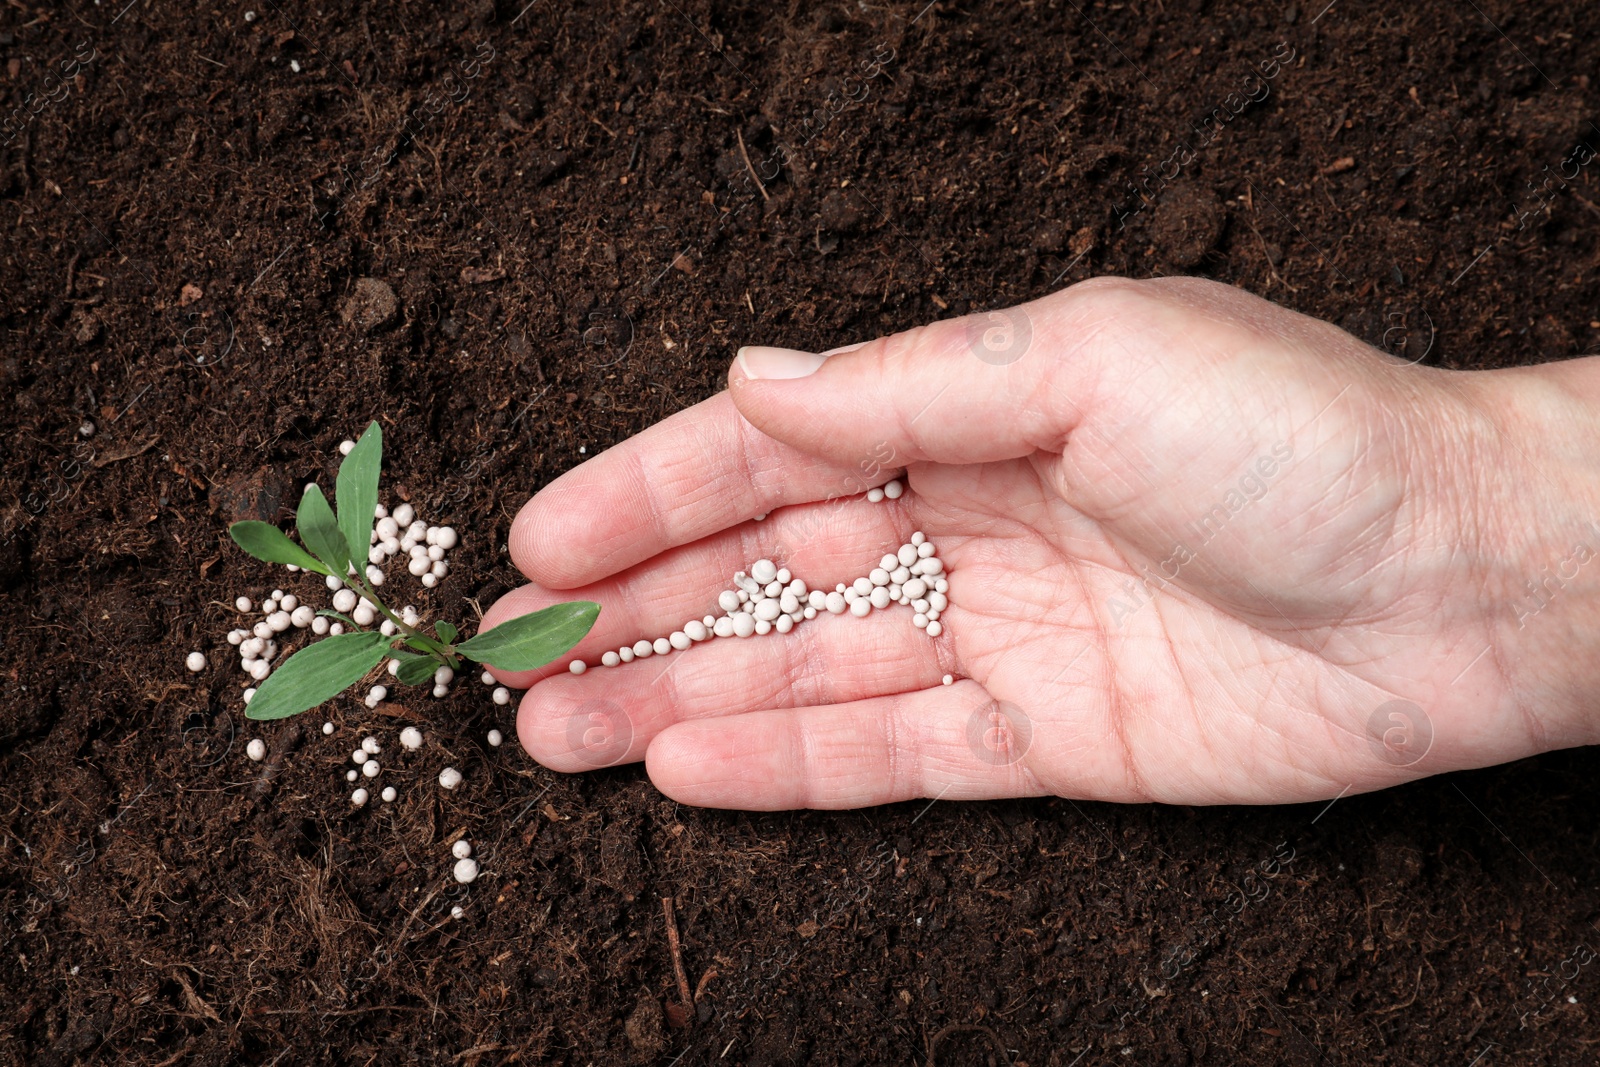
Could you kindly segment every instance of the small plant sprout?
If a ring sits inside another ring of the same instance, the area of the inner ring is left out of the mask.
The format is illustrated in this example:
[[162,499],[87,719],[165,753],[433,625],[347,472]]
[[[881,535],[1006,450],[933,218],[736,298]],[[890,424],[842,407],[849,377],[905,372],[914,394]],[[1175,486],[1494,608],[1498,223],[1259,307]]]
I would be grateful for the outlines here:
[[[391,539],[399,529],[398,516],[392,531],[377,502],[382,453],[381,429],[375,421],[345,452],[336,477],[334,502],[327,499],[317,484],[307,485],[295,521],[302,548],[275,525],[253,519],[235,523],[228,530],[234,541],[254,558],[318,574],[341,586],[334,594],[335,610],[316,613],[339,620],[328,626],[329,636],[312,642],[271,670],[266,660],[254,660],[250,670],[260,684],[245,712],[254,720],[282,719],[316,707],[359,682],[384,660],[398,661],[393,675],[402,684],[444,687],[466,659],[508,671],[525,671],[544,666],[573,648],[593,627],[600,605],[585,601],[558,604],[511,620],[463,641],[456,626],[442,619],[433,624],[431,635],[414,612],[395,614],[376,593],[383,572],[364,563],[380,516]],[[282,594],[275,590],[273,612],[255,634],[265,642],[295,624]],[[458,539],[454,528],[415,531],[442,549],[454,547]],[[393,626],[393,635],[364,628],[381,619]],[[396,514],[411,517],[415,509],[402,504]]]

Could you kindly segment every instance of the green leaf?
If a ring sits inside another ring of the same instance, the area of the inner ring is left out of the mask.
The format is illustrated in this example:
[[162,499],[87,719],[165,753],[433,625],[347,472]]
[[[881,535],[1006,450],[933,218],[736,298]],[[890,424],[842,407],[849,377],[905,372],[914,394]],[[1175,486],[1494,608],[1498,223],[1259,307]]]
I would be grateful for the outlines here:
[[435,631],[438,637],[444,644],[449,645],[454,643],[458,633],[457,628],[452,624],[446,621],[440,621],[435,624]]
[[232,524],[229,528],[229,534],[236,543],[251,556],[266,562],[295,565],[318,574],[328,575],[330,571],[275,526],[265,522],[254,520],[245,520]]
[[365,553],[370,542],[375,519],[382,454],[382,433],[379,424],[375,421],[370,424],[349,454],[343,459],[336,477],[335,500],[339,525],[351,553]]
[[515,671],[531,670],[549,663],[574,647],[591,629],[601,608],[594,602],[578,601],[554,605],[507,621],[456,646],[456,651],[464,656],[502,670]]
[[423,634],[419,633],[402,635],[407,646],[421,653],[436,657],[446,655],[445,650],[442,644]]
[[333,618],[345,624],[352,630],[363,630],[353,619],[346,615],[335,610],[329,609],[323,609],[316,612],[319,615]]
[[345,575],[351,562],[350,549],[331,508],[319,487],[313,483],[307,486],[297,513],[298,532],[308,549],[332,571],[341,576]]
[[414,655],[402,652],[394,654],[393,658],[399,659],[401,664],[396,676],[403,685],[418,685],[430,683],[438,666],[437,661],[430,656]]
[[357,682],[384,658],[389,638],[377,632],[362,632],[328,637],[313,643],[293,655],[275,670],[258,689],[246,708],[246,718],[254,720],[281,719],[310,709],[334,697]]

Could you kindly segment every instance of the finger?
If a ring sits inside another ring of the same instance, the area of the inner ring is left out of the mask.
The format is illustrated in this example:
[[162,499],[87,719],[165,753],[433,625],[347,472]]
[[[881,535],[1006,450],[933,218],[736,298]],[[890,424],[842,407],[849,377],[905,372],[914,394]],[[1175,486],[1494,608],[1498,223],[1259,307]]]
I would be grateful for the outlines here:
[[[644,640],[666,638],[706,615],[721,616],[718,594],[732,587],[732,576],[761,558],[772,558],[810,586],[827,591],[867,574],[908,539],[915,526],[910,498],[873,504],[857,500],[783,508],[762,524],[747,523],[664,553],[642,565],[578,589],[558,590],[536,583],[514,590],[496,602],[484,616],[481,630],[560,602],[582,598],[602,605],[592,632],[568,654],[539,671],[494,673],[506,684],[523,687],[567,669],[573,658],[597,665],[603,653]],[[946,559],[959,545],[945,545]]]
[[900,464],[928,461],[971,463],[1012,459],[1040,451],[1058,453],[1101,387],[1102,371],[1124,353],[1111,326],[1134,322],[1144,329],[1164,308],[1131,282],[1108,278],[1087,282],[1019,307],[937,322],[826,357],[760,347],[742,348],[730,371],[730,392],[741,414],[761,432],[811,455],[842,462],[884,442]]
[[784,505],[861,493],[892,478],[894,472],[877,452],[839,464],[816,459],[755,430],[740,415],[725,392],[670,417],[556,479],[526,503],[514,522],[508,545],[514,562],[530,579],[552,588],[575,588]]
[[938,684],[943,674],[959,670],[950,637],[931,638],[913,625],[911,609],[890,607],[863,618],[823,615],[786,634],[715,639],[682,651],[604,669],[553,677],[534,686],[523,696],[517,717],[518,734],[525,749],[544,766],[565,773],[641,760],[657,734],[677,723],[763,710],[824,705],[923,689]]
[[649,747],[645,761],[652,781],[663,793],[680,802],[702,806],[760,810],[861,807],[919,798],[961,800],[1045,795],[1047,791],[1031,771],[1032,724],[1018,708],[994,701],[977,682],[964,681],[948,686],[827,706],[757,712],[726,718],[682,722],[659,733]]

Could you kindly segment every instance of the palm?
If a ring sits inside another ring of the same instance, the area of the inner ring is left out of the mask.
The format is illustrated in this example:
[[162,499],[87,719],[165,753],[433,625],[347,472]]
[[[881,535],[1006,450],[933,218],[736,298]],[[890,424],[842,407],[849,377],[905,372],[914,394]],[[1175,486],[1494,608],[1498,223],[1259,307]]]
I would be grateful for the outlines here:
[[[861,620],[825,618],[786,639],[722,640],[674,657],[574,676],[558,672],[529,690],[518,721],[524,743],[541,761],[564,771],[647,757],[654,781],[680,800],[747,807],[844,806],[921,796],[974,797],[1049,793],[1110,799],[1204,802],[1313,799],[1413,776],[1439,725],[1421,712],[1486,645],[1460,604],[1474,595],[1453,488],[1413,473],[1430,469],[1426,435],[1396,431],[1394,370],[1348,336],[1323,325],[1264,328],[1257,308],[1179,306],[1171,323],[1122,305],[1089,319],[1060,295],[1036,305],[1035,340],[1052,361],[1028,371],[985,371],[938,407],[947,385],[897,427],[910,491],[897,505],[819,503],[856,471],[850,457],[874,454],[872,416],[906,356],[891,345],[872,355],[800,383],[746,381],[564,476],[519,516],[512,553],[537,584],[504,599],[488,622],[576,593],[607,606],[581,657],[664,633],[703,613],[733,571],[776,549],[809,582],[845,580],[918,527],[937,543],[950,574],[945,636],[932,642],[892,610]],[[1027,396],[1009,400],[1016,425],[987,434],[962,425],[962,406],[993,405],[984,392],[1021,383]],[[970,379],[948,337],[916,340]],[[1116,354],[1089,380],[1077,366],[1091,344]],[[774,404],[763,398],[816,388],[818,402]],[[740,521],[776,507],[764,526]],[[955,418],[948,444],[934,425]]]
[[[1205,598],[1206,590],[1167,589],[1145,584],[1164,557],[1144,557],[1112,525],[1097,522],[1044,488],[996,512],[975,501],[919,496],[919,504],[938,516],[921,523],[941,545],[951,570],[950,640],[962,672],[984,688],[973,696],[968,742],[983,745],[978,757],[1027,771],[1038,791],[1119,800],[1229,801],[1330,795],[1390,768],[1365,730],[1370,713],[1387,700],[1371,684],[1318,654],[1330,631],[1325,619],[1278,616],[1269,591],[1227,608]],[[1326,705],[1264,724],[1259,710],[1263,693],[1345,695],[1345,716]],[[1019,513],[1041,516],[1021,528],[1012,517]],[[1394,763],[1411,761],[1403,747],[1391,749]],[[987,534],[999,523],[1011,526],[1003,539]],[[920,472],[936,483],[942,471]]]

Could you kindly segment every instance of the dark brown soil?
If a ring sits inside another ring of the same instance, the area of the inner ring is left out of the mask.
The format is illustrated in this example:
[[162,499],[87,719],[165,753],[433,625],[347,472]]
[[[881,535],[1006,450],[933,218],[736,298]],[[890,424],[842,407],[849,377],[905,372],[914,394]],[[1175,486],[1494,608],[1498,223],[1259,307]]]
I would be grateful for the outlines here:
[[[662,799],[637,767],[564,778],[480,739],[511,718],[473,682],[446,699],[368,710],[346,697],[327,715],[261,729],[242,721],[223,601],[272,579],[225,541],[228,520],[276,513],[307,479],[329,477],[339,440],[378,416],[391,443],[386,485],[469,534],[430,603],[463,618],[518,580],[500,547],[520,502],[560,471],[719,388],[734,345],[752,340],[815,349],[1035,295],[1095,274],[1195,273],[1242,285],[1410,357],[1462,368],[1528,363],[1594,351],[1600,334],[1599,182],[1572,149],[1600,146],[1594,71],[1600,32],[1586,5],[1492,0],[1463,3],[1136,3],[717,5],[702,3],[383,5],[196,5],[113,0],[94,5],[9,4],[0,13],[1,326],[0,603],[0,1063],[241,1063],[1594,1064],[1600,1057],[1600,782],[1592,752],[1573,752],[1320,806],[1260,810],[1124,808],[1059,800],[770,815],[694,811]],[[402,801],[351,811],[341,770],[354,737],[425,720],[430,748],[387,756]],[[448,880],[447,842],[460,831],[479,843],[486,874],[467,891]],[[672,896],[695,1006],[684,1020],[660,904]],[[426,784],[446,757],[468,774],[454,795]],[[266,765],[241,756],[252,729],[273,746]],[[191,676],[182,655],[199,646],[215,665]]]

